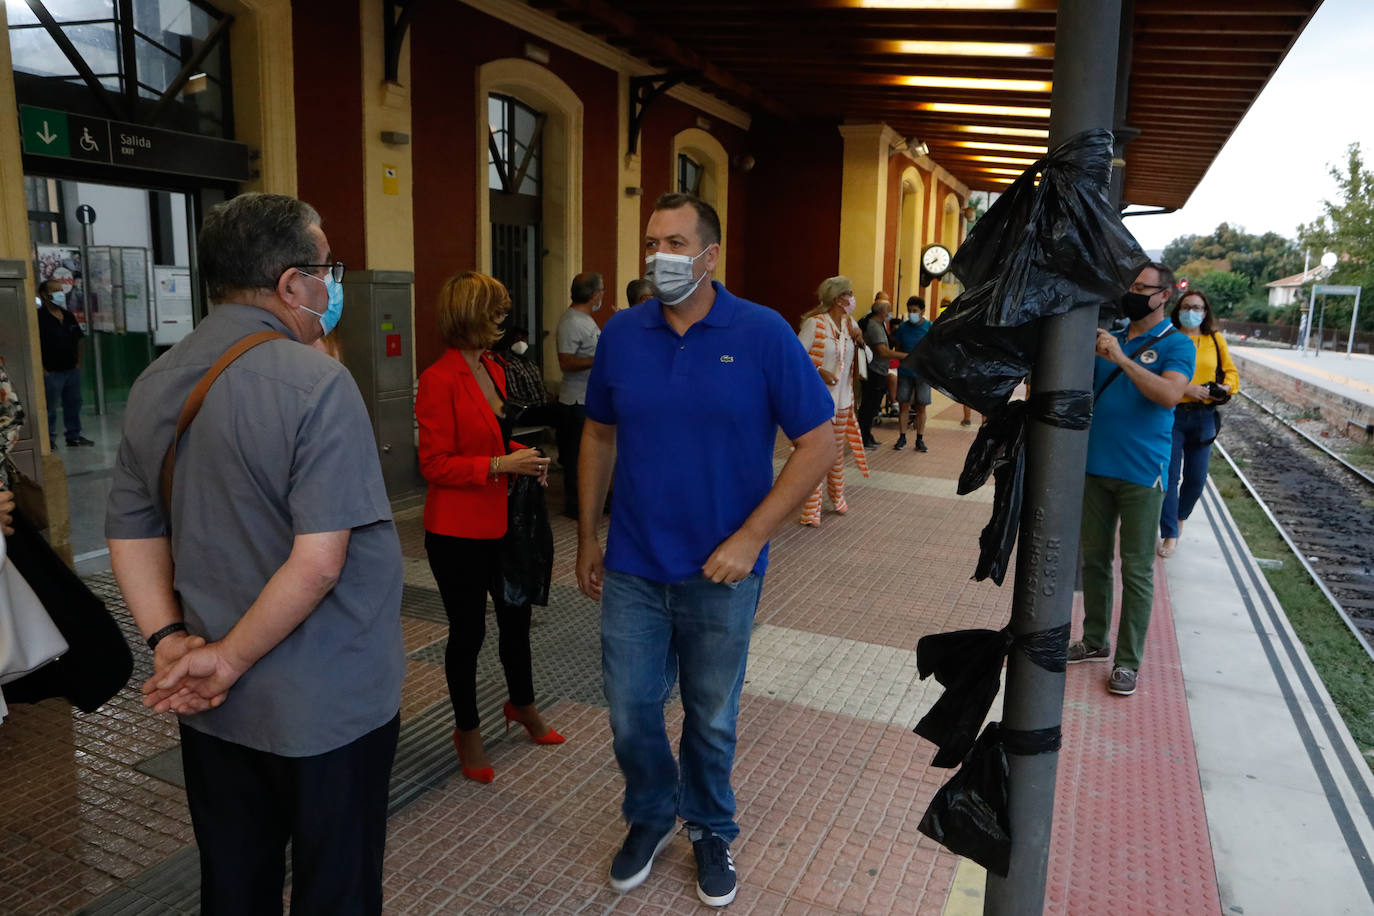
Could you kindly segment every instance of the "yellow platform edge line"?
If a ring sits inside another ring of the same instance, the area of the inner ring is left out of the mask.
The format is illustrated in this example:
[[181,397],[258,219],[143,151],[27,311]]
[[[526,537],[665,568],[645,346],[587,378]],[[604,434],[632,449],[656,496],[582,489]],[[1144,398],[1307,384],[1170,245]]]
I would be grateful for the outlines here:
[[983,867],[966,858],[961,858],[949,891],[946,903],[942,912],[943,916],[981,916],[984,911],[984,892],[987,872]]

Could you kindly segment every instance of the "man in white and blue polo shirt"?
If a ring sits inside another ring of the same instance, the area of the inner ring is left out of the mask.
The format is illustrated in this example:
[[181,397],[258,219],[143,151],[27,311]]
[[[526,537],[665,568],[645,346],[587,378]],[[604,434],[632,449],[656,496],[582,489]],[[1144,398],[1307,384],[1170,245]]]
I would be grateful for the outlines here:
[[1195,349],[1186,335],[1177,331],[1164,311],[1174,290],[1174,275],[1167,266],[1152,263],[1143,269],[1120,303],[1131,324],[1114,335],[1100,329],[1097,334],[1094,386],[1095,402],[1089,441],[1081,526],[1081,549],[1083,560],[1084,622],[1083,639],[1068,646],[1068,662],[1105,661],[1112,656],[1108,640],[1113,601],[1113,566],[1119,520],[1122,579],[1122,604],[1117,647],[1106,689],[1117,696],[1134,694],[1152,607],[1155,540],[1171,456],[1174,410],[1194,372]]
[[[688,828],[698,868],[698,898],[721,907],[736,897],[736,871],[727,846],[738,834],[731,780],[739,705],[752,626],[766,568],[769,536],[806,498],[834,461],[833,402],[793,330],[777,311],[735,297],[719,283],[708,281],[720,254],[721,226],[713,207],[688,194],[666,194],[657,201],[646,230],[646,275],[660,296],[613,316],[604,327],[587,391],[579,483],[582,506],[602,506],[614,470],[615,494],[604,561],[597,534],[598,513],[580,513],[577,571],[580,588],[602,604],[603,675],[617,759],[627,781],[623,809],[630,830],[611,867],[610,885],[623,893],[641,884],[682,817]],[[684,713],[680,764],[665,733],[664,704],[679,679]],[[775,481],[773,451],[779,426],[796,447]]]

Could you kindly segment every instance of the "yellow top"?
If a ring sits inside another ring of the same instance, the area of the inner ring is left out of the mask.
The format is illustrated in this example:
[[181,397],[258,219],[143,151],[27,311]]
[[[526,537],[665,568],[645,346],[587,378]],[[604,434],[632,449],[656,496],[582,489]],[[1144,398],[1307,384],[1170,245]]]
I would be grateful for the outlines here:
[[[1191,384],[1204,386],[1209,382],[1216,382],[1218,359],[1224,374],[1224,384],[1228,385],[1233,396],[1239,391],[1239,378],[1237,370],[1230,357],[1227,345],[1221,334],[1208,335],[1199,332],[1195,335],[1189,335],[1196,350],[1195,369]],[[1200,400],[1186,395],[1182,400],[1183,404]]]

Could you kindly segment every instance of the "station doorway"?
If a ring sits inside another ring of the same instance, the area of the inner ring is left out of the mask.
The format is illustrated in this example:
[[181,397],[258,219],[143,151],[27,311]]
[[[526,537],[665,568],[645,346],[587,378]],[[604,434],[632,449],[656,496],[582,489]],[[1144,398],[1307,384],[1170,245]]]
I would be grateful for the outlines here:
[[[25,175],[34,277],[38,286],[60,284],[67,308],[83,329],[79,359],[80,435],[73,440],[65,406],[48,392],[49,440],[65,471],[71,524],[70,545],[78,564],[105,557],[103,519],[128,393],[135,379],[158,356],[190,332],[206,311],[194,257],[195,234],[207,192],[91,182],[43,175]],[[33,306],[41,310],[50,307],[39,297]],[[207,195],[218,201],[224,193],[211,190]]]

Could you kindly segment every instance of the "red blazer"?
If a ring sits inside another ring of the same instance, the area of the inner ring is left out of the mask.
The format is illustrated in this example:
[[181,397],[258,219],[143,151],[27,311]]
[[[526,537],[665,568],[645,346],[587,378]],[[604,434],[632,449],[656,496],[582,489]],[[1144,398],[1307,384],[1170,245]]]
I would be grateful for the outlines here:
[[[478,539],[497,539],[507,531],[507,474],[493,476],[489,473],[491,458],[507,454],[498,420],[459,350],[450,348],[420,376],[415,409],[419,430],[419,459],[421,471],[428,484],[423,520],[425,530],[442,535]],[[490,353],[483,353],[482,360],[500,393],[505,394],[505,371]],[[512,450],[524,447],[511,442]]]

